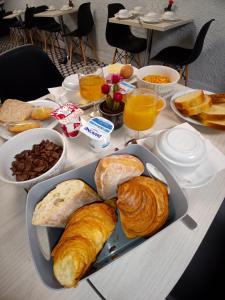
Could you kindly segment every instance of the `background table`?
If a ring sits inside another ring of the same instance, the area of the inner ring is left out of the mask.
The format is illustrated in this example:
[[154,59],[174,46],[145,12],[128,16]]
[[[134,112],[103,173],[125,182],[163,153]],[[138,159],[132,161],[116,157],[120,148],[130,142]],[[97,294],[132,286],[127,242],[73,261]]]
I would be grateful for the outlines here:
[[[96,288],[107,299],[114,300],[163,300],[173,287],[189,263],[203,238],[225,196],[225,171],[223,171],[207,186],[191,190],[185,190],[188,200],[189,207],[188,212],[199,226],[193,231],[188,228],[180,221],[174,223],[159,235],[155,235],[133,250],[91,276],[89,278]],[[0,187],[1,198],[0,205],[0,255],[1,259],[0,278],[0,299],[11,299],[24,300],[29,299],[94,300],[100,299],[86,281],[82,281],[76,289],[56,291],[48,289],[43,285],[33,265],[29,251],[26,234],[25,215],[26,194],[24,190],[1,182]],[[77,168],[113,151],[115,147],[123,148],[125,139],[125,132],[122,128],[115,131],[112,136],[112,149],[104,153],[95,153],[89,150],[86,137],[82,135],[75,141],[67,141],[68,151],[68,157],[66,169]],[[196,127],[204,137],[209,139],[219,150],[225,153],[225,136],[223,131],[214,130],[206,127]],[[172,127],[183,122],[175,115],[168,106],[160,115],[153,129],[155,130]],[[177,91],[188,89],[177,84]]]
[[147,30],[147,46],[145,54],[145,65],[148,65],[151,52],[153,36],[153,32],[155,31],[159,31],[164,32],[184,25],[192,22],[194,20],[190,19],[185,19],[181,18],[176,21],[162,21],[158,23],[149,23],[141,22],[139,18],[121,19],[114,17],[110,18],[109,17],[109,22],[117,24],[121,24],[130,26],[132,27],[143,28]]

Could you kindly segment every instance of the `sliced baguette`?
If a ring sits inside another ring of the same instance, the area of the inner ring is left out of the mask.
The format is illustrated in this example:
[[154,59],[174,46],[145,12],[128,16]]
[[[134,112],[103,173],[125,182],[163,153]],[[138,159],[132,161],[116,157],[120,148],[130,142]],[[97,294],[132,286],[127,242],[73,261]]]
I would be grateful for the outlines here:
[[214,120],[216,121],[208,120],[203,120],[202,123],[209,127],[222,130],[225,130],[225,120]]
[[177,109],[180,110],[187,109],[190,107],[191,107],[202,104],[204,101],[204,94],[202,90],[195,90],[195,91],[188,93],[176,98],[174,103]]
[[207,94],[206,96],[205,94],[203,103],[200,104],[192,107],[190,107],[180,110],[180,112],[187,116],[192,116],[197,115],[201,113],[209,110],[212,105],[212,103],[211,99]]
[[221,103],[225,103],[225,93],[220,93],[216,94],[211,94],[210,97],[212,101],[213,104]]
[[221,120],[225,120],[225,103],[221,103],[219,104],[214,104],[210,107],[208,111],[200,113],[198,117],[199,117],[200,120],[210,120],[214,121]]

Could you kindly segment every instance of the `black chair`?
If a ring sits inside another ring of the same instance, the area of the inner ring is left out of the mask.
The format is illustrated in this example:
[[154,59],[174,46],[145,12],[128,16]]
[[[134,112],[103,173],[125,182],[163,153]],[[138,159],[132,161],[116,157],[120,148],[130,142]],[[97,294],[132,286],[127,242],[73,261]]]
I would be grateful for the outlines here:
[[140,68],[141,64],[139,54],[146,49],[146,39],[140,38],[133,35],[131,31],[129,26],[125,25],[110,23],[109,18],[113,17],[120,10],[126,8],[122,4],[118,3],[108,4],[108,17],[106,29],[106,39],[109,45],[116,48],[113,57],[112,64],[125,58],[125,63],[128,63],[128,53],[130,53],[130,63],[136,54],[137,56],[137,62]]
[[[65,36],[69,36],[73,38],[77,38],[78,39],[80,48],[83,58],[85,65],[87,61],[85,50],[86,47],[85,47],[83,39],[85,37],[87,38],[86,45],[90,47],[94,53],[95,58],[97,59],[96,51],[92,41],[89,36],[89,35],[93,28],[94,24],[93,16],[92,15],[90,6],[90,2],[88,2],[80,5],[78,10],[77,19],[77,29],[71,32],[65,34]],[[69,59],[70,63],[72,62],[72,58],[73,48],[77,46],[77,42],[76,44],[73,39],[70,43],[69,48]]]
[[160,51],[157,55],[152,58],[152,60],[160,61],[167,65],[172,65],[179,69],[181,76],[183,76],[185,80],[185,85],[187,85],[188,77],[188,65],[192,63],[198,58],[202,51],[206,35],[211,24],[215,19],[211,19],[211,20],[204,24],[201,29],[197,37],[193,48],[189,49],[177,46],[171,46],[164,49]]
[[5,52],[0,55],[0,98],[2,102],[9,98],[27,101],[36,99],[49,93],[47,88],[61,86],[63,79],[63,77],[48,56],[43,50],[32,45],[24,45]]
[[[50,39],[53,48],[55,51],[54,43],[54,39],[55,39],[59,48],[60,48],[58,39],[60,34],[61,34],[61,27],[59,23],[52,17],[35,17],[35,25],[38,30],[43,34],[44,46],[44,50],[47,51],[48,40]],[[35,14],[43,12],[47,10],[49,6],[43,5],[35,8]]]

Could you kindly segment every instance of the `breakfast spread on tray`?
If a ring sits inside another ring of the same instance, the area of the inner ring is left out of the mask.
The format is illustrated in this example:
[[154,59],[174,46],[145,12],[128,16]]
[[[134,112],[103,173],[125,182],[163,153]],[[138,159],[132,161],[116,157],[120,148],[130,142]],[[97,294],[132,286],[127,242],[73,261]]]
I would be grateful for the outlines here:
[[22,132],[29,129],[42,127],[41,121],[47,120],[51,118],[51,113],[54,108],[48,107],[36,107],[29,103],[14,99],[6,99],[0,109],[0,123],[6,124],[9,132],[16,133]]
[[[89,186],[83,181],[79,179],[72,179],[60,183],[41,200],[36,206],[33,213],[32,224],[36,225],[56,227],[65,226],[65,230],[52,250],[51,254],[53,258],[53,271],[55,276],[59,283],[65,287],[75,287],[80,279],[85,275],[87,271],[96,260],[97,255],[101,250],[115,228],[117,223],[116,208],[118,208],[117,215],[119,213],[123,232],[129,240],[138,237],[146,237],[152,235],[164,225],[168,217],[168,192],[166,187],[162,182],[145,176],[141,176],[144,171],[144,166],[141,160],[134,156],[129,154],[121,154],[119,155],[112,155],[102,158],[99,162],[93,175],[95,180],[98,194]],[[102,198],[107,201],[101,203]],[[112,196],[117,197],[112,199]]]
[[59,159],[61,155],[63,150],[61,146],[59,146],[52,142],[48,140],[44,140],[39,144],[34,144],[31,150],[25,150],[15,156],[15,160],[12,163],[11,168],[13,177],[14,175],[17,181],[23,181],[35,178],[41,175],[46,172],[54,166]]
[[198,120],[205,125],[212,128],[225,130],[225,94],[213,94],[207,95],[201,90],[196,90],[189,93],[187,93],[175,99],[174,104],[178,111],[185,116],[191,117]]

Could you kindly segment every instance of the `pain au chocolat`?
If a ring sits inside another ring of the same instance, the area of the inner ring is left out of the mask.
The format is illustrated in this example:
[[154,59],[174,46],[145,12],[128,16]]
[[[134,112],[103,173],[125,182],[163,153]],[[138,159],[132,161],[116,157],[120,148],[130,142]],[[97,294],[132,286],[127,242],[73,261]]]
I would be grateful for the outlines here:
[[139,176],[132,179],[120,185],[118,191],[118,195],[117,206],[119,210],[122,227],[125,234],[129,239],[134,238],[142,236],[147,236],[151,235],[161,228],[166,221],[168,217],[168,192],[166,186],[161,182],[148,177],[143,176]]

